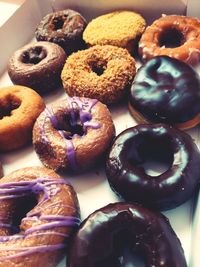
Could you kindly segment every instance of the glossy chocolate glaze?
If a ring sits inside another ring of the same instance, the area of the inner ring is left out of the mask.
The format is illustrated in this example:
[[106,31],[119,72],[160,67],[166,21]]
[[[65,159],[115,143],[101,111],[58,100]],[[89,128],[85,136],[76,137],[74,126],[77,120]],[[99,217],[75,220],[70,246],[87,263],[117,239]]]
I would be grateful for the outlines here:
[[[109,153],[106,164],[106,172],[108,180],[113,190],[120,196],[127,201],[137,202],[151,208],[164,210],[176,207],[189,199],[195,190],[198,189],[200,181],[200,154],[197,147],[190,136],[187,134],[164,124],[145,125],[145,124],[130,128],[121,133],[115,140]],[[164,172],[159,175],[155,176],[148,175],[144,170],[143,165],[149,158],[160,159],[169,164],[169,168]]]
[[87,24],[85,19],[77,12],[73,10],[67,9],[65,10],[59,11],[46,15],[41,21],[38,26],[36,30],[36,39],[39,41],[47,41],[55,43],[59,45],[64,49],[67,54],[69,54],[78,50],[85,47],[85,44],[82,38],[82,34]]
[[70,267],[117,267],[122,266],[119,259],[122,253],[122,248],[128,243],[130,248],[140,252],[143,256],[147,267],[185,267],[187,266],[181,244],[175,233],[171,227],[167,218],[160,214],[146,209],[135,204],[119,203],[113,203],[96,211],[92,214],[81,224],[80,228],[74,238],[69,253],[67,266]]
[[165,56],[157,56],[150,60],[140,68],[136,75],[131,88],[130,97],[130,102],[131,106],[143,115],[147,119],[153,122],[180,123],[193,119],[200,111],[200,81],[197,74],[190,66],[183,62],[176,59]]

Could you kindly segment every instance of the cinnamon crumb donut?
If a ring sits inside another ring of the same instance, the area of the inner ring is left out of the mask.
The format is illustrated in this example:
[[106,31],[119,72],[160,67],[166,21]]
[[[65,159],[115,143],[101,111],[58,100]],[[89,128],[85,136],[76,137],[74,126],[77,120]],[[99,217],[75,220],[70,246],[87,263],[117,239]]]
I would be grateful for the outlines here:
[[32,133],[32,129],[35,122],[40,113],[45,109],[45,105],[41,97],[33,90],[27,87],[19,86],[12,86],[8,87],[2,88],[0,90],[0,151],[9,151],[14,149],[19,148],[31,141]]
[[196,18],[189,17],[176,15],[167,15],[169,16],[164,16],[153,22],[151,26],[147,27],[141,38],[139,45],[139,52],[145,62],[155,56],[164,55],[172,57],[178,59],[187,63],[191,65],[195,65],[199,63],[200,57],[200,44],[199,40],[200,36],[200,21]]
[[79,206],[76,194],[72,186],[53,171],[42,167],[29,167],[15,171],[8,175],[0,179],[0,198],[1,202],[0,209],[0,267],[8,267],[12,266],[21,267],[55,267],[65,254],[70,238],[74,231],[80,223],[79,210]]
[[60,75],[66,59],[66,55],[63,49],[59,46],[55,44],[47,42],[34,42],[36,43],[31,43],[17,50],[12,56],[9,61],[8,68],[8,73],[13,83],[19,85],[27,86],[33,89],[39,93],[39,94],[43,94],[47,92],[51,91],[57,88],[61,85],[61,80]]
[[119,47],[126,48],[131,53],[136,43],[141,35],[145,29],[146,23],[144,19],[140,14],[130,11],[114,11],[116,12],[109,13],[98,17],[92,20],[87,26],[83,34],[83,38],[89,46],[100,45],[114,45]]
[[38,118],[34,126],[33,133],[33,142],[36,152],[44,165],[55,170],[70,170],[78,172],[85,170],[98,161],[108,148],[115,134],[115,130],[111,115],[107,107],[95,99],[81,98],[76,97],[72,98],[68,97],[64,100],[60,101],[45,109]]
[[91,98],[95,98],[106,104],[110,104],[118,102],[126,93],[133,79],[136,72],[135,61],[130,55],[126,49],[108,45],[103,46],[97,45],[86,50],[75,53],[69,56],[62,71],[61,77],[63,82],[63,86],[66,92],[71,96],[82,96]]

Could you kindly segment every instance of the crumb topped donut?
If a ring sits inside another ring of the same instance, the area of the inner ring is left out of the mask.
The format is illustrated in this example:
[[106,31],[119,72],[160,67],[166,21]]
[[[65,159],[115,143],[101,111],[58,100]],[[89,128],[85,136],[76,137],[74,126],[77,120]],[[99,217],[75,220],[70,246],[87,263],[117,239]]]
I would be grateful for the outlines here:
[[124,248],[130,248],[130,252],[134,251],[143,257],[144,266],[149,267],[187,267],[187,265],[182,246],[176,234],[173,230],[167,218],[163,215],[149,210],[136,204],[120,203],[113,203],[97,210],[90,215],[83,221],[73,239],[70,248],[69,254],[67,258],[67,267],[94,267],[98,266],[109,267],[126,266],[123,256]]
[[124,97],[133,79],[136,72],[135,61],[130,55],[126,49],[108,45],[102,46],[98,45],[82,51],[80,51],[69,56],[63,69],[61,76],[63,82],[63,86],[69,96],[82,96],[91,98],[95,98],[106,104],[111,104],[117,102]]
[[67,98],[54,104],[41,113],[34,126],[33,133],[33,142],[36,152],[44,165],[55,170],[72,170],[78,172],[86,169],[92,165],[98,162],[102,155],[108,148],[115,134],[115,130],[111,116],[111,115],[106,106],[94,99],[82,98],[75,97],[73,98],[67,97]]
[[99,16],[91,21],[87,26],[83,34],[83,38],[89,46],[100,45],[112,45],[128,49],[131,53],[135,45],[141,35],[145,29],[146,23],[144,19],[140,14],[130,11],[116,11],[111,13]]
[[10,174],[3,177],[0,181],[0,197],[1,201],[0,210],[0,267],[10,267],[8,266],[27,267],[55,267],[64,256],[66,252],[71,236],[80,223],[79,210],[79,206],[76,194],[72,186],[57,174],[51,170],[41,167],[29,167],[15,171]]
[[200,60],[200,44],[199,40],[200,36],[200,21],[196,18],[189,17],[176,15],[167,15],[169,16],[164,16],[153,22],[151,26],[147,27],[141,38],[139,45],[139,52],[145,62],[155,56],[164,55],[172,57],[178,59],[187,63],[191,65],[197,65]]
[[85,45],[82,36],[84,30],[87,24],[86,20],[85,20],[81,14],[75,11],[70,9],[65,9],[67,10],[58,11],[48,14],[42,19],[38,26],[36,30],[36,39],[39,41],[46,41],[55,43],[62,47],[68,55],[78,50],[82,49]]
[[32,132],[33,126],[36,120],[39,115],[44,109],[45,105],[41,97],[33,90],[27,87],[19,86],[11,86],[9,87],[5,87],[0,89],[0,151],[8,151],[19,148],[25,145],[31,141],[32,136]]
[[19,85],[27,86],[33,89],[39,93],[39,94],[43,94],[57,88],[61,85],[61,80],[60,75],[66,59],[66,55],[63,49],[59,46],[55,44],[47,42],[37,42],[26,45],[15,52],[9,61],[8,68],[8,73],[13,83]]

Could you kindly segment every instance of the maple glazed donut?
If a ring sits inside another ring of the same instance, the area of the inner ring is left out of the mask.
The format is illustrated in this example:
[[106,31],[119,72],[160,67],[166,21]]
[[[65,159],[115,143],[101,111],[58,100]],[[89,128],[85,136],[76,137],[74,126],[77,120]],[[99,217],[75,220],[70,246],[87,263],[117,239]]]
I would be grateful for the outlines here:
[[67,98],[54,104],[50,107],[45,109],[38,118],[34,126],[33,133],[33,143],[37,154],[44,165],[55,170],[70,170],[78,172],[86,169],[98,161],[108,148],[115,134],[115,128],[109,111],[105,105],[95,99],[81,98],[76,97],[72,98],[68,97]]
[[82,96],[91,98],[95,98],[106,104],[110,104],[118,102],[126,93],[130,86],[136,72],[135,61],[130,55],[126,49],[108,45],[103,46],[97,45],[85,50],[73,54],[67,58],[66,63],[62,71],[61,77],[63,82],[63,86],[68,95],[73,96]]
[[0,267],[10,267],[8,266],[27,267],[55,267],[65,254],[72,234],[80,223],[79,212],[79,206],[76,194],[72,186],[57,174],[53,171],[42,167],[29,167],[15,171],[8,175],[0,179],[0,197],[1,201],[0,210]]
[[153,22],[151,26],[147,27],[140,40],[139,45],[139,52],[145,62],[155,56],[164,55],[172,57],[178,59],[187,63],[194,66],[199,63],[200,57],[200,44],[199,40],[200,36],[200,21],[196,18],[189,17],[176,15],[167,15],[169,16],[164,16]]
[[81,14],[75,11],[70,9],[58,11],[46,15],[41,21],[38,26],[35,33],[37,41],[46,41],[55,43],[62,47],[68,55],[76,51],[84,48],[85,44],[82,38],[82,35],[87,23],[85,19]]
[[[117,136],[110,150],[106,164],[106,172],[108,180],[113,190],[120,196],[127,201],[131,201],[140,203],[150,208],[164,210],[173,208],[188,200],[199,186],[200,182],[200,154],[196,145],[188,134],[165,124],[141,124],[126,130]],[[144,166],[150,161],[154,161],[158,164],[163,162],[166,166],[166,170],[160,174],[152,175],[147,173]]]
[[156,123],[160,122],[169,124],[183,130],[194,127],[200,123],[200,80],[198,75],[192,67],[181,61],[167,56],[157,56],[145,63],[138,71],[131,87],[129,99],[129,109],[132,116],[140,123],[147,123],[151,122]]
[[12,56],[9,61],[8,68],[8,73],[12,82],[18,85],[28,86],[36,91],[40,94],[43,94],[57,88],[61,85],[61,80],[60,75],[66,59],[66,55],[63,49],[59,46],[55,44],[47,42],[35,42],[24,46],[16,51]]
[[25,145],[31,141],[32,136],[32,132],[33,126],[36,120],[39,115],[44,109],[45,105],[41,97],[33,90],[27,87],[19,86],[11,86],[9,87],[5,87],[0,89],[0,151],[8,151],[19,148]]
[[163,215],[149,210],[136,204],[120,203],[112,203],[96,211],[83,221],[80,226],[72,241],[67,259],[67,267],[91,267],[102,266],[106,267],[117,266],[123,266],[125,261],[123,258],[123,249],[129,247],[131,253],[133,251],[143,256],[144,262],[146,267],[187,267],[187,265],[183,249],[179,240],[172,228],[167,218]]

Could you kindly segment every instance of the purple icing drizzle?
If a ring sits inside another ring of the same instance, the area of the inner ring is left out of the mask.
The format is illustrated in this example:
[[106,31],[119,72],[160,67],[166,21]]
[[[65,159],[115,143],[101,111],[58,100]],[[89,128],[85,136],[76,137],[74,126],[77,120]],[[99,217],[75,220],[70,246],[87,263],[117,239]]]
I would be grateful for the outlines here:
[[[37,205],[40,209],[45,210],[41,207],[39,207],[42,204],[58,193],[60,189],[55,189],[53,185],[64,184],[69,184],[62,179],[57,179],[50,177],[42,177],[34,180],[28,181],[23,181],[0,184],[0,199],[2,200],[13,199],[29,195],[31,193],[37,194],[43,191],[43,196]],[[76,217],[72,216],[56,215],[41,215],[41,211],[37,212],[29,212],[21,221],[32,220],[34,224],[34,222],[47,221],[40,224],[34,225],[25,231],[23,235],[19,234],[7,236],[0,236],[0,242],[4,242],[13,240],[22,239],[25,237],[36,237],[42,235],[58,235],[66,238],[69,235],[62,233],[58,233],[51,230],[57,227],[77,227],[80,223],[80,219]],[[14,251],[14,255],[0,256],[1,261],[10,259],[21,256],[25,256],[37,252],[43,252],[59,250],[65,248],[67,244],[58,244],[54,245],[42,245],[33,247],[13,248],[0,248],[0,251]],[[57,206],[57,205],[70,207],[71,206],[61,204],[63,203],[59,201],[48,205],[44,208],[46,209]],[[0,227],[12,228],[12,225],[8,223],[0,223]],[[37,231],[47,231],[45,232],[39,232]]]

